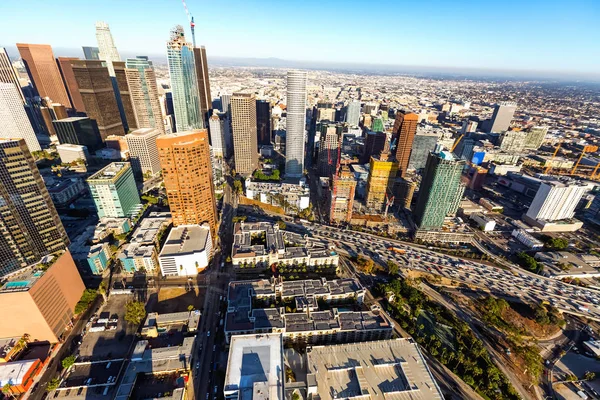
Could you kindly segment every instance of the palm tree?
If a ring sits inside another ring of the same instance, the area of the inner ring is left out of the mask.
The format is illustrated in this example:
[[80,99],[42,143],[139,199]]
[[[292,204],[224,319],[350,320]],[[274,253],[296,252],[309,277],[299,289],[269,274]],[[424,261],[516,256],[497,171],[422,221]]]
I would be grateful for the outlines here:
[[11,389],[12,385],[8,382],[2,387],[2,393],[6,395],[10,395],[13,399],[16,398],[14,394]]

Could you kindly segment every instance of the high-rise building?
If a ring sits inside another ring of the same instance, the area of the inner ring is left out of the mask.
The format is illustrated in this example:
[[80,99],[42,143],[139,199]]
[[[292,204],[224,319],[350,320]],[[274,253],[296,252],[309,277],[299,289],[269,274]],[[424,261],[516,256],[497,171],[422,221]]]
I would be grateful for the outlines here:
[[117,102],[120,100],[120,106],[122,114],[126,119],[122,121],[125,128],[126,126],[126,132],[137,129],[139,126],[134,104],[130,89],[125,66],[125,62],[121,61],[114,61],[113,64],[114,75],[113,82],[116,82],[117,88],[115,91]]
[[345,165],[340,167],[339,173],[334,175],[332,182],[332,189],[330,195],[330,210],[329,217],[330,223],[341,222],[346,223],[350,223],[352,216],[355,193],[357,182],[353,174],[348,166]]
[[399,176],[404,177],[408,169],[410,159],[410,155],[419,119],[418,115],[413,113],[408,113],[400,111],[396,115],[393,130],[393,136],[396,143],[395,159],[398,163]]
[[574,218],[573,217],[577,206],[583,196],[589,189],[586,185],[575,183],[577,182],[565,183],[558,181],[544,181],[539,188],[525,216],[532,220],[540,220],[550,222]]
[[381,132],[377,132],[369,131],[366,136],[365,143],[362,154],[360,159],[360,163],[364,164],[369,163],[372,156],[378,156],[384,149],[387,142],[389,146],[389,138],[387,133]]
[[235,93],[231,99],[231,118],[233,141],[234,161],[236,172],[245,175],[252,174],[258,166],[258,157],[256,127],[256,108],[255,95],[248,93]]
[[162,169],[164,182],[174,225],[197,225],[207,222],[214,240],[216,233],[217,215],[212,173],[208,133],[206,129],[196,130],[176,133],[160,136],[157,141],[160,162]]
[[385,130],[383,119],[380,117],[374,117],[372,125],[371,130],[375,132],[384,132]]
[[100,59],[99,54],[99,48],[97,47],[83,46],[82,49],[84,54],[84,58],[87,60],[98,60]]
[[307,73],[303,71],[288,71],[287,76],[287,111],[286,134],[286,158],[285,175],[294,178],[303,176],[304,171],[304,166],[306,111],[307,94],[306,90],[307,82]]
[[202,120],[206,120],[208,117],[208,113],[212,103],[212,97],[210,91],[210,86],[206,52],[205,45],[200,47],[195,47],[193,50],[195,65],[196,76],[198,88],[199,102]]
[[40,96],[44,98],[49,97],[53,102],[57,102],[62,104],[69,108],[72,106],[66,90],[51,47],[50,45],[30,44],[17,43],[17,47],[24,63],[31,81]]
[[404,178],[398,178],[395,179],[393,191],[394,199],[394,204],[402,207],[406,209],[410,209],[412,201],[417,185],[414,181]]
[[7,51],[4,47],[0,47],[0,83],[13,83],[18,90],[23,103],[25,103],[25,98],[21,89],[21,85],[16,71],[13,66]]
[[157,139],[162,133],[160,130],[153,128],[141,128],[131,132],[125,136],[127,142],[130,155],[130,161],[135,175],[140,179],[145,174],[156,175],[160,170],[160,162],[158,154]]
[[335,120],[335,114],[336,110],[333,108],[318,108],[317,111],[317,122],[324,121],[329,121],[334,122]]
[[434,151],[438,140],[438,135],[434,133],[422,133],[422,135],[418,131],[414,138],[411,150],[408,167],[409,170],[420,170],[425,168],[426,163],[429,152]]
[[57,63],[69,97],[72,106],[76,111],[81,112],[85,112],[85,108],[74,73],[72,67],[71,62],[79,58],[67,57],[57,57]]
[[503,102],[495,105],[493,114],[491,119],[489,123],[489,128],[488,132],[493,133],[500,133],[508,130],[513,117],[517,107],[516,103],[512,102]]
[[66,248],[69,244],[69,240],[56,210],[28,147],[23,139],[0,139],[0,198],[0,260],[0,277],[17,270],[24,266],[38,262],[44,256]]
[[102,146],[102,138],[96,121],[87,117],[71,117],[52,121],[54,129],[60,144],[72,144],[86,146],[91,151],[99,150]]
[[24,139],[30,151],[37,151],[41,150],[39,143],[25,110],[20,92],[13,83],[6,83],[0,82],[0,137],[15,139]]
[[413,214],[418,228],[423,230],[438,229],[442,227],[445,219],[449,215],[454,214],[457,210],[464,191],[464,187],[461,182],[461,175],[465,164],[465,160],[458,160],[449,152],[443,151],[439,153],[430,153],[426,165],[423,175],[415,208]]
[[113,38],[107,23],[99,20],[96,24],[96,35],[99,53],[98,55],[99,59],[105,61],[110,76],[114,78],[115,74],[113,66],[113,62],[121,60],[114,42]]
[[186,42],[183,27],[179,25],[172,29],[169,42],[167,44],[167,53],[174,109],[176,129],[179,132],[195,129],[199,129],[203,128],[203,119],[200,110],[200,105],[193,50],[191,43]]
[[547,133],[548,133],[548,126],[534,126],[529,129],[525,142],[524,149],[535,150],[539,149],[543,143]]
[[91,194],[97,209],[98,217],[101,218],[105,217],[114,218],[131,217],[140,206],[141,203],[133,173],[129,162],[113,162],[88,178],[87,180]]
[[343,125],[334,123],[322,123],[320,126],[320,142],[317,165],[318,175],[322,177],[332,177],[334,173],[338,170],[339,157],[341,154],[341,149],[343,138]]
[[257,100],[256,103],[257,125],[257,129],[258,145],[271,145],[271,105],[269,101],[265,100]]
[[209,128],[210,136],[212,147],[214,157],[219,157],[223,158],[227,155],[225,143],[225,130],[228,129],[228,123],[226,119],[220,116],[218,112],[215,110],[212,115],[209,119]]
[[348,102],[346,117],[346,122],[351,126],[358,126],[360,119],[360,115],[361,105],[359,101],[355,100]]
[[515,153],[519,153],[523,151],[528,137],[528,133],[523,131],[515,130],[505,131],[500,134],[499,141],[499,145],[501,150],[508,152]]
[[110,135],[124,135],[124,129],[111,78],[107,67],[102,65],[104,63],[99,60],[74,60],[71,62],[73,70],[86,111],[88,116],[96,121],[103,140]]
[[380,155],[371,157],[369,175],[367,183],[366,205],[368,209],[376,211],[383,211],[387,202],[393,195],[393,188],[396,176],[398,172],[398,163],[390,159],[386,152]]
[[128,58],[126,62],[126,75],[137,121],[138,128],[155,128],[164,133],[164,125],[162,119],[155,73],[151,62],[144,56],[138,56],[135,58]]

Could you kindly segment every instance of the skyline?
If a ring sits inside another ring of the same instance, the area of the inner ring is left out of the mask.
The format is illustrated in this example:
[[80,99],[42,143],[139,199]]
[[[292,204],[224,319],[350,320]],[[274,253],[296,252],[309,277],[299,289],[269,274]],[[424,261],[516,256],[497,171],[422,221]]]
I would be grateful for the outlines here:
[[[245,3],[235,0],[227,4],[226,9],[217,5],[191,0],[187,5],[195,19],[197,44],[207,46],[209,57],[279,59],[302,63],[319,60],[318,64],[344,64],[418,67],[449,70],[465,68],[479,70],[554,73],[578,78],[599,76],[600,54],[589,51],[600,38],[600,30],[588,29],[600,14],[600,5],[590,0],[577,0],[566,8],[563,1],[542,2],[535,0],[524,5],[512,0],[503,3],[502,10],[470,1],[450,5],[437,0],[432,1],[430,9],[413,12],[410,18],[401,19],[409,2],[400,2],[385,9],[362,9],[359,2],[352,1],[343,3],[336,1],[320,4],[313,0],[297,5],[277,4],[277,8],[253,1]],[[59,0],[57,4],[38,3],[35,15],[13,4],[0,4],[0,13],[10,16],[0,28],[1,46],[6,46],[13,55],[15,42],[49,44],[56,49],[72,49],[82,56],[81,46],[95,46],[95,21],[108,22],[119,53],[166,58],[166,45],[171,27],[180,23],[190,36],[189,24],[181,3],[160,1],[144,2],[146,13],[142,18],[130,17],[140,13],[140,1],[122,3],[112,0],[87,4],[69,4],[64,0]],[[51,14],[63,5],[63,12],[55,16],[52,30],[20,30],[24,18],[33,26],[44,24],[41,16]],[[568,49],[569,53],[586,57],[565,57],[560,48]],[[292,21],[285,17],[292,13],[297,17]],[[272,10],[280,15],[267,13],[263,10]]]

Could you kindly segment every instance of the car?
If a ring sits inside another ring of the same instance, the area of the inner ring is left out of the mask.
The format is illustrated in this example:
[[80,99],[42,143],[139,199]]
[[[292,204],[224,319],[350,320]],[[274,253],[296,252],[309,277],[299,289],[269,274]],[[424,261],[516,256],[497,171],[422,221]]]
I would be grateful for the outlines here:
[[200,365],[200,364],[198,361],[196,364],[196,369],[199,369]]
[[216,345],[213,345],[213,352],[217,351],[216,350]]
[[207,391],[206,396],[206,400],[208,400],[210,396],[210,395]]
[[211,330],[207,331],[207,337],[210,337],[210,331]]
[[214,393],[216,394],[218,390],[218,386],[216,384],[214,387]]

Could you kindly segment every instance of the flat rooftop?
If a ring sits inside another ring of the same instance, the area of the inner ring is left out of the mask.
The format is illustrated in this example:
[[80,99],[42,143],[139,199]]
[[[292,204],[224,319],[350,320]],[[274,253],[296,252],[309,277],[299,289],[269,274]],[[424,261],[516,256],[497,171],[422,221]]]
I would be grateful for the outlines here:
[[6,277],[7,279],[2,287],[0,287],[0,293],[28,291],[45,273],[47,269],[43,267],[45,263],[49,263],[50,267],[55,261],[59,259],[62,254],[56,256],[48,255],[43,257],[40,262],[33,265],[17,271],[14,273]]
[[69,117],[67,118],[66,118],[54,121],[52,122],[74,122],[82,120],[86,120],[90,118],[88,117]]
[[160,256],[174,256],[199,252],[205,250],[210,231],[207,225],[206,226],[196,225],[181,225],[172,229],[161,251]]
[[130,167],[129,163],[125,162],[113,162],[102,169],[88,178],[88,181],[99,180],[106,180],[106,179],[110,180],[114,179],[123,171]]
[[379,341],[321,346],[315,346],[307,349],[307,379],[309,386],[316,386],[318,396],[324,400],[364,396],[373,400],[398,400],[443,399],[442,394],[415,342],[411,338]]

